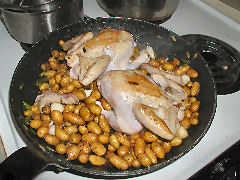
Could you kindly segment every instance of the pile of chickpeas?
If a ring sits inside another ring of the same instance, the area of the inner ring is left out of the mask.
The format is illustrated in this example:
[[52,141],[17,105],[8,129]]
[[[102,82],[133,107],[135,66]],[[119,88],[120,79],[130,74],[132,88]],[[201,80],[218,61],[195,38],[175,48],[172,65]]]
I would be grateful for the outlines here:
[[[46,105],[40,110],[37,105],[33,105],[27,110],[23,112],[25,116],[31,118],[29,126],[36,130],[37,137],[44,139],[48,144],[54,147],[56,153],[63,154],[69,160],[77,160],[81,163],[85,163],[89,162],[93,165],[100,166],[110,163],[114,166],[119,169],[125,170],[131,167],[149,166],[158,162],[165,157],[165,154],[171,151],[172,147],[178,146],[182,143],[182,139],[179,135],[170,141],[164,140],[150,131],[145,129],[138,134],[130,135],[115,131],[110,127],[108,122],[102,112],[102,108],[108,111],[112,109],[110,104],[102,96],[98,89],[95,81],[88,86],[84,86],[76,80],[70,78],[69,71],[65,59],[66,52],[53,50],[47,63],[40,65],[49,82],[42,83],[39,87],[42,93],[50,90],[53,92],[61,94],[75,94],[79,100],[79,104],[66,104],[54,103],[60,110],[52,110],[53,104]],[[196,98],[200,88],[199,82],[194,82],[190,81],[183,87],[186,91],[188,95],[187,99],[182,102],[186,106],[184,119],[179,122],[186,130],[192,125],[198,125],[198,111],[200,103]],[[180,62],[177,58],[170,62],[163,58],[150,60],[149,64],[154,67],[166,71],[173,72],[177,75],[187,75],[191,78],[198,78],[198,73],[188,65],[180,66]],[[139,49],[135,48],[134,53],[135,59],[138,55]],[[53,124],[54,122],[54,133],[50,133]],[[92,91],[87,97],[86,89]],[[60,40],[59,43],[61,47],[65,41]],[[145,69],[140,69],[143,73],[148,74]]]

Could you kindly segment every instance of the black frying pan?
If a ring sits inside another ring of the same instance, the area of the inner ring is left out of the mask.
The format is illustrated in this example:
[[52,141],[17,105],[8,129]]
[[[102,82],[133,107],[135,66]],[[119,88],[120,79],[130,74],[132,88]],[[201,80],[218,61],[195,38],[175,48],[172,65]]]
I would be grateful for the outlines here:
[[83,176],[93,177],[118,178],[124,178],[146,174],[155,171],[172,163],[181,157],[193,148],[201,139],[206,133],[210,126],[214,116],[216,107],[216,89],[213,77],[204,59],[198,54],[196,59],[191,58],[190,65],[199,72],[198,82],[200,80],[201,88],[200,93],[198,98],[201,102],[199,113],[200,113],[198,126],[192,126],[189,130],[189,137],[183,140],[181,145],[172,149],[170,153],[166,154],[165,159],[161,160],[156,164],[150,167],[130,168],[125,171],[119,170],[109,164],[99,167],[93,166],[90,164],[82,164],[78,161],[68,161],[65,156],[56,153],[52,151],[52,147],[47,144],[36,136],[31,128],[25,125],[25,119],[23,115],[24,108],[23,101],[33,105],[35,97],[39,94],[38,88],[35,84],[41,72],[40,65],[48,60],[51,50],[56,49],[60,50],[58,42],[61,38],[65,41],[77,35],[91,31],[96,33],[103,29],[108,28],[122,29],[131,32],[140,49],[150,45],[156,52],[158,57],[169,57],[170,59],[175,57],[187,60],[189,55],[192,57],[197,52],[193,49],[179,36],[168,30],[153,24],[133,19],[115,18],[99,18],[79,22],[64,27],[52,33],[37,43],[23,56],[16,69],[12,78],[9,95],[10,109],[14,125],[25,142],[28,146],[19,150],[5,160],[0,166],[1,173],[8,177],[13,176],[17,176],[25,178],[29,177],[31,178],[48,166],[52,165]]

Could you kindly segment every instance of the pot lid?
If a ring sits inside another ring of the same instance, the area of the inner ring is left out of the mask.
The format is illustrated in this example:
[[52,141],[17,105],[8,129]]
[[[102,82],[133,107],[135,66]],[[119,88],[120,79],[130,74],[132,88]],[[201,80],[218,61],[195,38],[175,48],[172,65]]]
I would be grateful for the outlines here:
[[197,34],[189,34],[181,36],[187,41],[188,45],[189,44],[199,52],[207,62],[211,71],[212,71],[216,84],[217,90],[217,94],[220,95],[230,94],[236,92],[240,89],[240,53],[235,49],[227,43],[215,38],[208,36]]

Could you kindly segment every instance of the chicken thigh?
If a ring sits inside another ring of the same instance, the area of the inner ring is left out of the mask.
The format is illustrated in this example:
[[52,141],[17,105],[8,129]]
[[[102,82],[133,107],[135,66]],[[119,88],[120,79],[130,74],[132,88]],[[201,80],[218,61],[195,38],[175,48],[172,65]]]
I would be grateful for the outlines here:
[[179,121],[177,117],[177,109],[165,96],[165,92],[156,84],[138,71],[136,70],[117,70],[106,72],[98,81],[98,87],[101,92],[103,97],[110,103],[113,109],[113,112],[109,112],[109,114],[106,118],[108,119],[110,124],[115,130],[130,134],[134,134],[140,132],[144,126],[163,138],[170,140],[170,139],[174,138],[176,132],[179,125]]

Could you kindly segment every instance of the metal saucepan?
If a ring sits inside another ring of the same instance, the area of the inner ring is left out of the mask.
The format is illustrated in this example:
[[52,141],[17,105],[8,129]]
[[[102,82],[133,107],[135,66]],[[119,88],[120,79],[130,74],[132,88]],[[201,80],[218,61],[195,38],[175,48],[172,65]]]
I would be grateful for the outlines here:
[[[31,1],[22,1],[21,5],[15,6],[14,7],[18,8],[17,10],[13,8],[7,9],[8,8],[0,9],[0,15],[8,31],[13,38],[18,41],[22,43],[30,44],[34,44],[45,36],[49,33],[63,26],[79,21],[83,19],[83,4],[82,0],[53,0],[43,1],[38,0],[29,2]],[[30,4],[25,4],[28,2]]]
[[188,45],[181,37],[166,29],[150,23],[138,20],[122,18],[98,18],[78,22],[64,27],[52,33],[37,43],[23,56],[16,69],[13,76],[10,88],[9,99],[10,109],[14,125],[25,142],[28,146],[19,150],[5,160],[0,166],[0,174],[8,174],[27,177],[32,177],[40,172],[49,165],[52,165],[83,176],[94,177],[103,177],[108,178],[112,177],[119,178],[124,178],[146,174],[155,171],[172,163],[181,157],[193,148],[201,139],[205,135],[211,124],[215,113],[216,103],[216,89],[213,77],[204,59],[199,54],[196,59],[191,58],[190,65],[199,72],[198,80],[201,84],[201,90],[198,98],[201,102],[199,113],[199,124],[189,129],[189,137],[185,139],[181,145],[172,149],[170,153],[166,154],[165,158],[150,167],[130,168],[125,171],[119,170],[109,164],[99,167],[88,164],[82,164],[78,161],[68,161],[65,156],[55,153],[49,145],[43,140],[38,138],[34,132],[25,122],[23,100],[29,104],[33,104],[36,96],[40,93],[36,84],[36,80],[39,79],[39,75],[42,71],[40,65],[46,62],[50,56],[50,52],[54,49],[61,50],[57,42],[61,39],[65,41],[77,35],[91,31],[96,33],[103,29],[107,28],[122,29],[131,32],[140,49],[150,45],[156,52],[158,57],[167,57],[171,58],[176,57],[180,59],[186,59],[186,53],[192,56],[197,52]]
[[108,13],[114,16],[126,17],[133,18],[144,19],[142,20],[153,21],[159,20],[163,21],[169,19],[176,10],[178,6],[179,2],[179,0],[130,0],[132,1],[126,0],[113,0],[115,1],[109,0],[97,0],[98,3],[101,8]]

